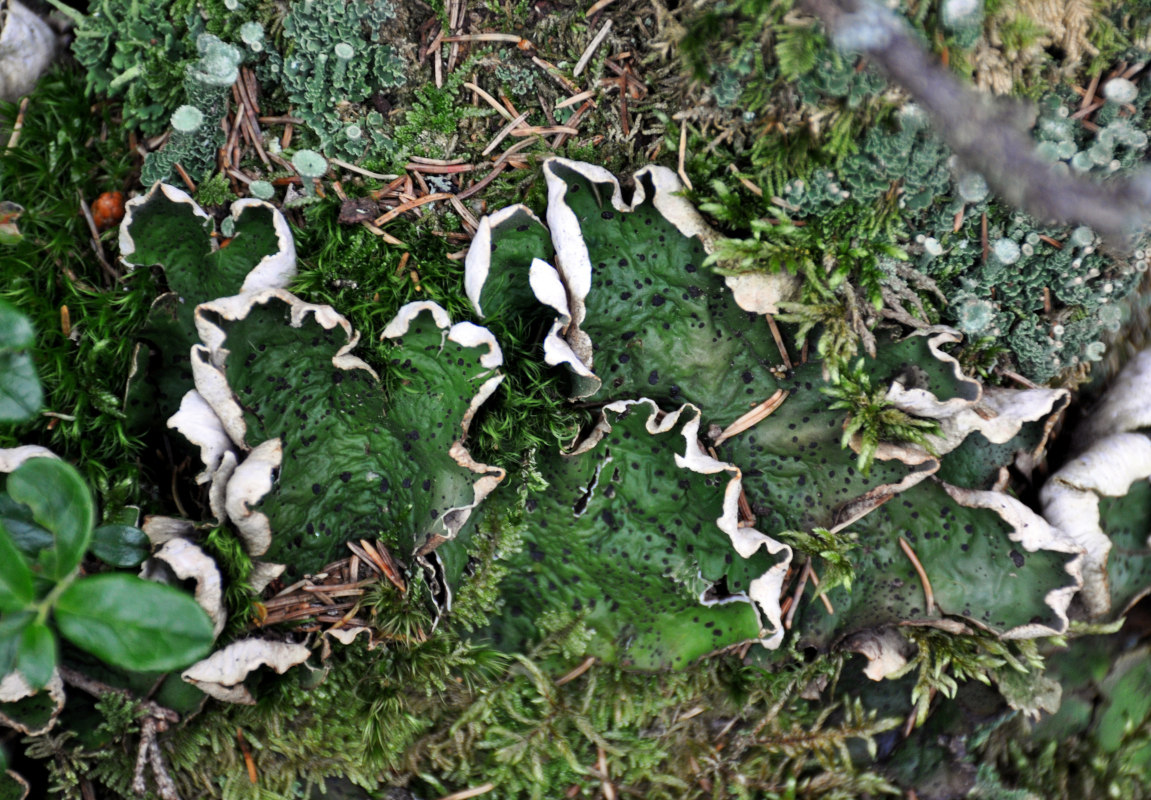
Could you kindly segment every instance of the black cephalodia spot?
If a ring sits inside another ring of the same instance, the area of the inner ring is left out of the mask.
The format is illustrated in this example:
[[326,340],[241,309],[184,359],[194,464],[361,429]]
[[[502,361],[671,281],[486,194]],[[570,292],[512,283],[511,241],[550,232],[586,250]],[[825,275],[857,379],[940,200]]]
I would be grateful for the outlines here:
[[340,480],[345,483],[349,482],[351,478],[352,474],[350,471],[343,471],[339,476]]
[[625,364],[630,361],[630,355],[626,354],[621,354],[619,358],[619,362]]
[[406,489],[410,489],[412,485],[412,481],[409,477],[402,480],[402,488]]
[[1025,560],[1023,555],[1014,549],[1009,552],[1009,556],[1017,568],[1021,568],[1024,566]]
[[666,302],[666,298],[660,294],[656,294],[651,300],[651,304],[657,307],[662,306]]
[[654,370],[648,375],[648,383],[653,386],[659,383],[659,378],[658,371]]
[[685,271],[689,273],[695,273],[698,269],[696,265],[691,264],[687,264],[685,267]]
[[313,483],[312,488],[313,494],[318,495],[322,492],[322,486],[318,483]]

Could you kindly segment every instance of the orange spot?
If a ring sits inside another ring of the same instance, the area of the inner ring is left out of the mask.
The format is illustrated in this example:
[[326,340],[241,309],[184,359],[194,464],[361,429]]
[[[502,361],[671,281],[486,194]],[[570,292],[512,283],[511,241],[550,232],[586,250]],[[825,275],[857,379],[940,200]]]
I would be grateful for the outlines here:
[[124,202],[122,193],[118,191],[102,193],[93,203],[91,208],[93,219],[98,229],[102,231],[115,226],[121,221],[124,215]]

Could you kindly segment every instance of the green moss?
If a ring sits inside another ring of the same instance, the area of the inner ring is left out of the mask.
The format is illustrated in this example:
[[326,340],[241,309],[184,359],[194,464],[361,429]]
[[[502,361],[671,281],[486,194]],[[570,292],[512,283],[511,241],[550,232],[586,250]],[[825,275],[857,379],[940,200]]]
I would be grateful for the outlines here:
[[[84,76],[64,67],[44,76],[30,100],[19,149],[0,151],[0,179],[5,199],[26,207],[19,223],[24,240],[0,251],[0,297],[29,316],[38,334],[33,356],[44,390],[47,413],[20,426],[0,431],[0,448],[39,442],[74,462],[100,494],[104,507],[110,511],[142,497],[141,474],[136,458],[142,444],[126,430],[121,400],[136,331],[142,324],[156,288],[148,272],[114,280],[92,253],[91,236],[78,206],[81,196],[91,203],[103,191],[122,189],[132,165],[125,134],[107,104],[97,105],[94,114],[83,94]],[[116,260],[115,232],[104,232],[101,246],[110,265]],[[0,116],[13,119],[17,110],[11,104],[0,104]],[[62,306],[66,306],[71,338],[62,329]]]

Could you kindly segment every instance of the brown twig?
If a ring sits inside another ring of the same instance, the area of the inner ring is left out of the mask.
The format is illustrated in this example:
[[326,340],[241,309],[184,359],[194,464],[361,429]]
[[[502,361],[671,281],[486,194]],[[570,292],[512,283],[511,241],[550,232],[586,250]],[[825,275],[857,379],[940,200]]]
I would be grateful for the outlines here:
[[443,796],[438,800],[465,800],[485,794],[493,790],[495,787],[494,783],[489,782],[481,785],[456,792]]
[[90,232],[91,236],[91,245],[100,264],[106,275],[111,278],[113,283],[119,282],[120,278],[109,262],[102,246],[98,227],[88,205],[80,192],[78,192],[80,208]]
[[555,681],[554,685],[558,687],[566,684],[574,680],[583,674],[595,664],[596,657],[592,656],[588,656],[583,662],[563,676]]
[[612,20],[608,18],[598,32],[585,49],[578,60],[576,65],[573,70],[573,76],[578,77],[587,65],[595,51],[602,43],[610,32],[612,25]]
[[785,629],[791,630],[793,618],[797,610],[810,573],[810,557],[807,557],[801,569],[796,588],[790,598],[791,603],[786,613],[784,624]]
[[728,425],[713,443],[717,446],[728,439],[749,429],[765,419],[781,406],[788,396],[788,391],[779,388],[773,395],[744,414]]
[[528,112],[524,112],[518,116],[513,118],[506,124],[501,129],[489,143],[480,154],[487,157],[516,127],[522,125],[528,116]]
[[150,700],[140,699],[126,690],[110,686],[87,676],[77,670],[61,665],[57,670],[64,682],[96,698],[109,694],[115,694],[134,702],[142,708],[146,715],[141,722],[140,740],[132,786],[135,793],[142,796],[147,793],[147,784],[144,776],[145,766],[151,766],[158,793],[162,800],[179,800],[179,795],[164,763],[162,753],[156,740],[158,734],[167,729],[169,725],[181,720],[176,712]]
[[197,187],[195,183],[187,173],[183,167],[179,162],[175,162],[173,166],[192,194],[197,191]]
[[[826,595],[826,592],[818,595],[829,615],[834,615],[834,609],[830,600]],[[809,560],[808,570],[810,578],[814,586],[818,589],[820,585],[818,575],[810,565],[810,561]]]
[[1011,379],[1023,386],[1029,389],[1037,389],[1042,388],[1033,381],[1015,372],[1005,369],[1000,369],[999,372],[1006,377]]
[[677,172],[684,184],[690,191],[694,188],[686,172],[685,167],[687,139],[687,120],[680,120],[680,131],[678,155]]
[[16,148],[19,141],[27,109],[30,101],[30,97],[26,96],[21,100],[10,136],[5,149],[12,150]]
[[448,199],[453,195],[445,192],[438,192],[413,199],[403,203],[374,220],[373,224],[377,226],[381,226],[394,219],[401,214],[429,203]]
[[788,351],[772,314],[764,314],[777,347],[786,368],[791,371],[793,364],[789,356]]
[[926,615],[931,615],[934,611],[934,597],[931,585],[925,570],[918,558],[910,546],[904,538],[900,536],[899,541],[901,548],[912,564],[923,586],[926,606]]
[[[1036,152],[1034,141],[1018,120],[962,83],[921,46],[906,24],[893,13],[875,4],[864,5],[860,0],[802,0],[801,7],[820,18],[835,38],[850,38],[869,60],[879,66],[932,117],[935,128],[967,168],[982,174],[1000,198],[1042,220],[1088,225],[1102,235],[1128,246],[1151,223],[1151,181],[1142,175],[1105,182],[1058,172]],[[867,40],[853,34],[867,27]]]

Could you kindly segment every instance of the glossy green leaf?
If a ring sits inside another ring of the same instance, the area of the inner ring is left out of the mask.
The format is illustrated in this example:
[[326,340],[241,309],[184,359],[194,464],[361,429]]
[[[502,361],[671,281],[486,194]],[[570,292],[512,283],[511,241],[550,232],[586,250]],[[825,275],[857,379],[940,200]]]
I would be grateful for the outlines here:
[[199,659],[209,651],[213,638],[213,623],[191,596],[175,588],[143,580],[132,575],[110,573],[77,580],[61,594],[55,607],[55,616],[60,633],[72,643],[113,665],[138,671],[167,671],[181,668]]
[[52,547],[38,556],[46,577],[53,580],[61,580],[77,567],[90,542],[95,516],[93,501],[88,488],[77,471],[64,461],[52,458],[34,458],[28,460],[7,477],[7,490],[12,499],[29,507],[36,522],[51,533],[53,538]]
[[109,565],[119,567],[134,567],[142,563],[151,553],[151,544],[146,534],[138,528],[128,525],[108,524],[94,529],[90,547],[93,554]]
[[15,666],[20,641],[24,630],[35,617],[35,613],[31,610],[3,615],[0,619],[0,678],[12,672]]
[[36,370],[28,351],[34,343],[34,333],[29,319],[8,303],[0,301],[0,422],[15,422],[27,419],[38,411],[43,401],[43,394]]
[[26,506],[13,500],[8,494],[0,491],[0,522],[8,531],[16,547],[26,558],[34,560],[37,554],[53,546],[53,536],[49,531],[37,524],[31,510]]
[[33,689],[43,688],[51,678],[57,662],[57,644],[55,635],[46,624],[34,621],[24,626],[20,636],[16,660],[16,668]]
[[35,599],[32,573],[24,557],[15,544],[2,519],[0,519],[0,612],[11,612],[25,607]]

